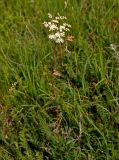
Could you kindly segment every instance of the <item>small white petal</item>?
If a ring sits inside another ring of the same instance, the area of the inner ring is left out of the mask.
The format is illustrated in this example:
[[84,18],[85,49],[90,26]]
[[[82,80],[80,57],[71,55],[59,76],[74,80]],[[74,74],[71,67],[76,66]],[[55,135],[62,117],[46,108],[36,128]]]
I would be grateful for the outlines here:
[[55,35],[56,37],[60,38],[60,32],[56,32]]
[[65,31],[70,31],[69,28],[65,28]]
[[65,30],[65,26],[62,26],[62,24],[59,28],[60,32],[62,32],[62,30]]
[[49,31],[51,31],[58,30],[58,29],[57,25],[53,24],[52,23],[49,27]]
[[65,37],[65,32],[61,32],[60,35],[61,37]]
[[48,25],[51,25],[53,23],[49,22],[48,21]]
[[61,18],[59,17],[55,17],[56,20],[59,20]]
[[49,39],[53,40],[57,39],[56,38],[54,34],[50,34],[49,37]]
[[51,18],[52,18],[52,17],[51,13],[48,13],[48,17]]
[[59,23],[58,20],[52,20],[53,23]]
[[49,26],[47,22],[44,22],[43,25],[47,28]]
[[63,38],[58,38],[54,41],[57,43],[64,43],[64,42]]

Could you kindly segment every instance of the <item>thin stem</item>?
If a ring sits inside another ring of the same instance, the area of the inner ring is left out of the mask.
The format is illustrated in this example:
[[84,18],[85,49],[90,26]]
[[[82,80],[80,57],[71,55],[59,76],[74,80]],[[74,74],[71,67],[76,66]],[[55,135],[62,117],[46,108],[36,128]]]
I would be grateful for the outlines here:
[[59,49],[60,55],[60,63],[62,63],[62,46],[61,44]]
[[53,54],[54,64],[54,68],[56,68],[56,45],[53,52],[55,52]]

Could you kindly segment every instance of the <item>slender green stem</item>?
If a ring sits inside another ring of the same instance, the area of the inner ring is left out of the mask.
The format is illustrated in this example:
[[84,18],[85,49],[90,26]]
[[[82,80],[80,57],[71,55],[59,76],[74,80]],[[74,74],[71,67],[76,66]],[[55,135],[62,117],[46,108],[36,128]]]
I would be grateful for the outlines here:
[[54,68],[56,68],[56,63],[57,53],[56,46],[55,46],[54,50],[53,53],[54,51],[53,55],[54,57],[53,56],[54,62]]
[[61,43],[59,47],[60,57],[60,63],[62,63],[62,57],[63,59],[62,54],[62,46]]

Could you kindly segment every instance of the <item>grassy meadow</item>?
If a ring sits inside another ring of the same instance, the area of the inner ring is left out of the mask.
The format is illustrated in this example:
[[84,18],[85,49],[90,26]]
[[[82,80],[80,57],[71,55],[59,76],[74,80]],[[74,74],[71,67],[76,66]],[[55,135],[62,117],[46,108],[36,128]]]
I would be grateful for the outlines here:
[[[0,160],[119,160],[119,1],[117,0],[0,0]],[[43,27],[43,22],[48,20],[48,13],[55,15],[59,14],[67,17],[67,22],[72,26],[70,33],[74,38],[73,42],[69,42],[67,46],[70,54],[63,50],[63,55],[62,62],[59,61],[59,57],[57,57],[57,70],[62,75],[58,76],[53,74],[54,67],[53,58],[54,43],[48,39],[48,31]]]

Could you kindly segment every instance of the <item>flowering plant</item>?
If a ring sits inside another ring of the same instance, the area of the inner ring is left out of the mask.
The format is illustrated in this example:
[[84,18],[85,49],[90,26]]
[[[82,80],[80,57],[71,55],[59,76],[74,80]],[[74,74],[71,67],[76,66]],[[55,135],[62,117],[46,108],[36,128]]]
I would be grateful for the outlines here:
[[55,43],[60,44],[64,43],[66,39],[65,40],[67,33],[68,31],[69,33],[71,26],[71,25],[67,23],[63,22],[68,18],[64,16],[60,16],[60,15],[53,18],[53,16],[49,13],[48,12],[48,16],[50,20],[51,21],[47,22],[45,21],[43,24],[45,28],[47,28],[49,31],[49,36],[48,34],[49,39],[55,42]]
[[[58,58],[57,55],[59,51],[60,58],[60,62],[62,62],[62,55],[63,49],[65,46],[65,50],[69,53],[68,49],[67,48],[67,42],[72,42],[73,40],[73,36],[69,35],[68,35],[70,31],[71,27],[71,25],[65,22],[67,19],[68,18],[64,16],[60,16],[59,14],[55,17],[51,16],[53,15],[49,13],[48,14],[49,21],[47,22],[48,21],[43,22],[44,27],[48,29],[48,38],[55,43],[54,54],[54,58],[53,56],[54,62],[54,67],[56,67],[56,58]],[[55,68],[54,70],[54,73],[58,72]],[[66,45],[63,45],[64,44]]]

